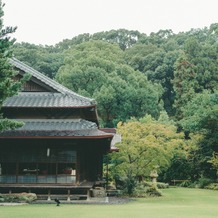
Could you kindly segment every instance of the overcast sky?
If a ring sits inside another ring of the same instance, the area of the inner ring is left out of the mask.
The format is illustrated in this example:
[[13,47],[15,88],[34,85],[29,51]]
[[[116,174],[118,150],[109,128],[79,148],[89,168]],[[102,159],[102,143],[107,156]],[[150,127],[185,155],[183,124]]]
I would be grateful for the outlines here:
[[93,34],[97,32],[123,28],[129,30],[137,30],[143,33],[149,34],[152,32],[156,32],[162,29],[172,29],[174,33],[190,30],[192,28],[201,28],[208,27],[213,23],[218,23],[218,0],[132,0],[134,1],[126,0],[1,0],[5,3],[4,12],[4,22],[5,26],[18,26],[16,33],[12,35],[20,42],[26,42],[45,45],[53,45],[65,39],[70,39],[80,34],[87,33]]

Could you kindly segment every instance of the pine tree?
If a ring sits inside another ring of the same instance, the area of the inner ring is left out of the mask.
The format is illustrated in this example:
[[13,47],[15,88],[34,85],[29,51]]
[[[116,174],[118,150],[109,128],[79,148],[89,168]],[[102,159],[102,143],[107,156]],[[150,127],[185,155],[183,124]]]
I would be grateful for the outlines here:
[[[6,98],[7,98],[16,94],[21,87],[22,83],[22,81],[16,81],[13,79],[16,74],[16,73],[10,63],[10,59],[12,56],[12,45],[14,44],[15,40],[10,38],[10,34],[14,33],[16,29],[16,27],[4,27],[3,22],[4,11],[3,10],[4,5],[1,0],[0,1],[0,110],[1,112],[2,105]],[[0,131],[7,129],[14,128],[20,125],[19,123],[4,119],[2,114],[0,114]]]

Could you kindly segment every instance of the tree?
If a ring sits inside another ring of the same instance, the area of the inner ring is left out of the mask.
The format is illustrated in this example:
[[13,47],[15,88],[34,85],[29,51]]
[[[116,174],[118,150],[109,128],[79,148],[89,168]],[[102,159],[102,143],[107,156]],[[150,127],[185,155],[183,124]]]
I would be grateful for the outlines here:
[[169,167],[174,154],[179,153],[179,151],[183,152],[185,150],[186,146],[183,133],[177,133],[177,128],[168,121],[167,123],[166,114],[161,114],[164,116],[158,121],[154,120],[151,116],[147,115],[139,120],[133,119],[128,122],[124,123],[119,123],[117,129],[118,133],[122,135],[122,142],[116,145],[119,149],[119,153],[112,153],[112,162],[114,165],[112,172],[114,177],[119,176],[124,178],[128,185],[127,186],[128,194],[132,194],[134,190],[134,185],[137,180],[145,177],[149,177],[150,173],[154,166],[158,166],[161,170],[165,169]]
[[[16,73],[13,69],[8,59],[12,56],[12,52],[11,48],[14,42],[14,40],[10,38],[10,36],[9,35],[15,32],[16,28],[10,27],[5,27],[4,29],[3,20],[4,13],[3,9],[4,5],[1,0],[0,1],[0,110],[6,98],[16,94],[17,92],[21,87],[22,81],[14,81],[13,79]],[[1,113],[0,116],[0,131],[12,128],[14,128],[21,125],[20,123],[11,121],[6,119],[3,119],[3,115]]]
[[198,143],[198,148],[195,153],[195,162],[198,162],[198,166],[196,167],[198,170],[198,176],[202,176],[201,175],[209,177],[214,178],[215,174],[214,170],[211,167],[211,160],[213,160],[213,153],[218,151],[218,106],[217,108],[218,102],[218,95],[217,90],[214,94],[208,91],[203,91],[205,92],[197,94],[189,103],[188,101],[187,105],[183,108],[183,115],[184,115],[183,119],[179,122],[185,131],[192,133],[197,133],[202,135],[201,139]]
[[196,76],[195,67],[190,63],[185,55],[181,55],[178,59],[175,64],[175,69],[173,82],[173,86],[175,94],[175,97],[174,106],[176,109],[176,117],[179,121],[183,116],[182,112],[182,108],[192,99],[195,94],[196,84]]
[[197,40],[196,38],[190,37],[186,42],[184,45],[184,51],[188,60],[195,68],[196,79],[197,85],[196,90],[198,93],[201,92],[206,89],[211,91],[214,92],[214,90],[218,89],[218,78],[217,74],[218,68],[218,59],[217,44],[202,43]]
[[36,45],[28,43],[15,43],[13,47],[13,54],[16,58],[30,66],[46,75],[51,78],[55,77],[57,72],[61,65],[63,65],[63,59],[64,61],[63,53],[59,51],[59,50],[52,46],[48,46]]
[[93,34],[92,39],[95,40],[100,40],[107,41],[107,42],[119,45],[119,47],[123,50],[124,50],[131,47],[144,35],[137,31],[131,31],[124,29],[117,29],[119,30],[114,30],[103,32],[101,32]]
[[117,45],[114,45],[107,42],[99,41],[89,41],[76,46],[66,52],[65,64],[60,69],[56,77],[59,82],[76,92],[96,99],[98,103],[98,110],[104,126],[111,127],[116,126],[117,122],[129,119],[133,116],[138,118],[147,113],[151,114],[155,117],[159,117],[159,113],[162,108],[161,102],[160,100],[162,92],[161,85],[153,84],[147,80],[147,77],[140,72],[135,70],[126,64],[123,57],[124,53]]

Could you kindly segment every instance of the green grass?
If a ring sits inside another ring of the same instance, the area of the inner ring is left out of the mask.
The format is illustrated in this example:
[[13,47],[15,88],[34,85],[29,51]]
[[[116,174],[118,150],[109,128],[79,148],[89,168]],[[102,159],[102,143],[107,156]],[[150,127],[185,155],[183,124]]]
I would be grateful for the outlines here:
[[164,195],[163,197],[157,198],[137,199],[127,204],[121,205],[80,205],[76,204],[56,206],[55,203],[46,205],[47,204],[40,205],[36,204],[19,206],[0,206],[0,217],[5,218],[203,218],[218,217],[218,192],[209,190],[181,188],[170,188],[162,191]]

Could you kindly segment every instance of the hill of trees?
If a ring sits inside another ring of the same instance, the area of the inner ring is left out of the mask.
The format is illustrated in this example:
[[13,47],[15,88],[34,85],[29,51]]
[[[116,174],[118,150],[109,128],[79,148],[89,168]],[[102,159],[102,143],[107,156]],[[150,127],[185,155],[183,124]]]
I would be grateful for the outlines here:
[[[111,157],[119,172],[113,171],[114,176],[125,173],[127,181],[134,180],[144,173],[139,170],[137,175],[130,174],[134,177],[128,177],[128,172],[123,169],[122,164],[126,162],[130,169],[136,169],[137,165],[132,164],[137,163],[141,166],[147,166],[146,173],[155,165],[160,165],[160,177],[165,181],[172,179],[188,179],[195,181],[203,177],[215,179],[218,172],[218,155],[218,61],[218,22],[202,29],[193,29],[189,31],[175,34],[170,30],[162,30],[148,35],[139,32],[122,29],[92,34],[82,34],[70,39],[66,39],[54,46],[44,46],[25,43],[15,43],[13,52],[15,57],[73,90],[83,95],[96,99],[98,103],[98,109],[102,127],[116,127],[119,122],[118,131],[122,132],[124,139],[120,145],[121,151],[115,157]],[[124,155],[125,148],[131,140],[134,148],[128,147],[129,151],[133,156],[133,162]],[[128,138],[128,128],[132,128],[131,134],[134,133],[131,139]],[[163,154],[159,161],[155,158],[160,150]],[[143,160],[152,160],[156,160],[146,165]],[[144,153],[145,158],[140,159]],[[114,160],[122,160],[120,163]],[[148,149],[144,152],[146,145]],[[134,141],[139,142],[134,145]],[[150,129],[145,126],[150,126]]]

